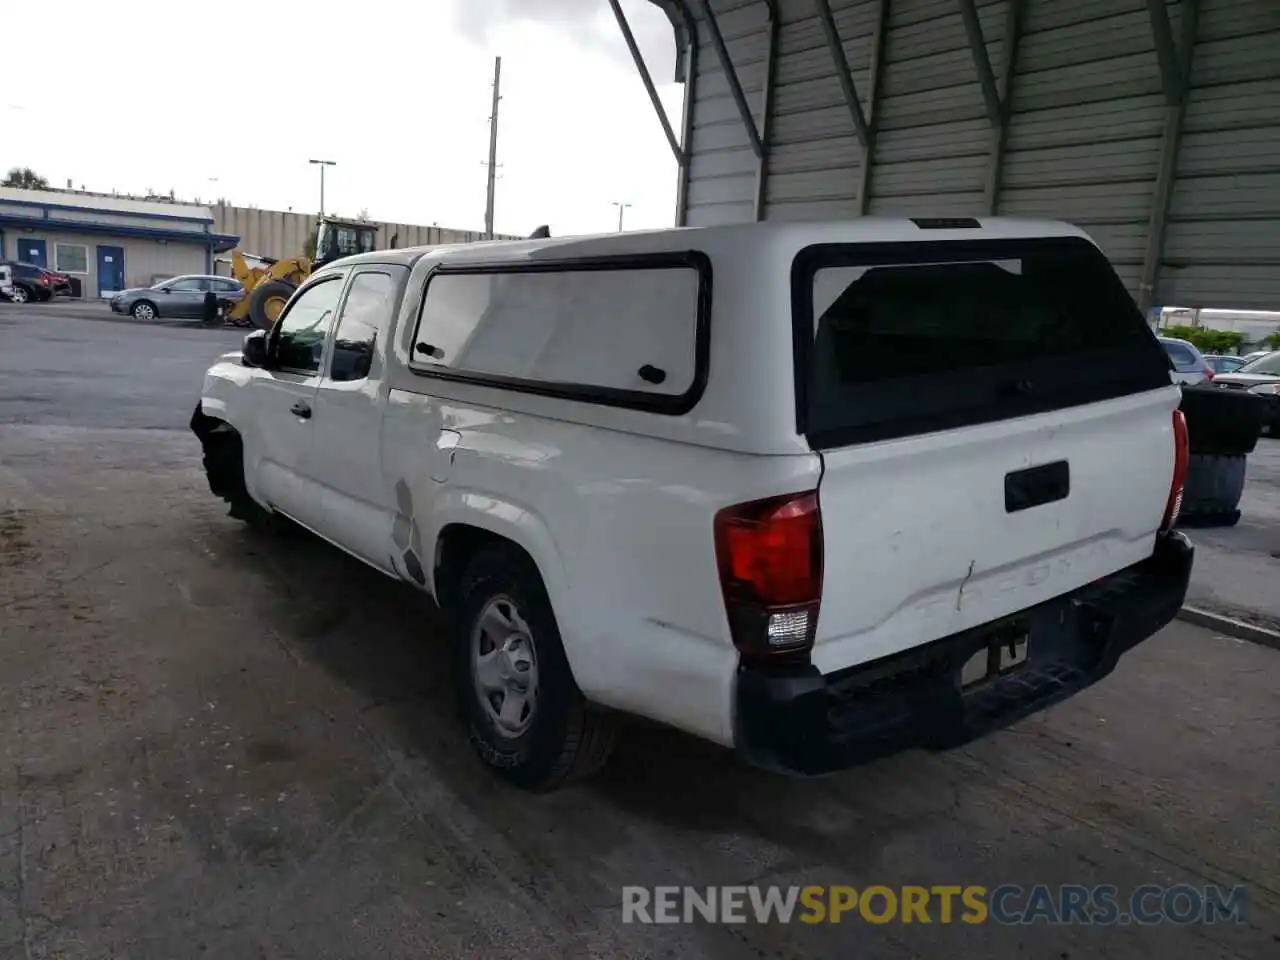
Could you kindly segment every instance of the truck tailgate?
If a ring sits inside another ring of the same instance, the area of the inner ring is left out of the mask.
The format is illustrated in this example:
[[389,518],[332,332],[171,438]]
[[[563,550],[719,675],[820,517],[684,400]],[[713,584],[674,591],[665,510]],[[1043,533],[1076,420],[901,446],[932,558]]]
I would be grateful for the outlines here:
[[992,424],[825,451],[819,497],[824,537],[824,587],[812,661],[823,673],[877,658],[993,620],[1070,591],[1149,556],[1165,507],[1173,470],[1172,410],[1178,405],[1177,390],[1163,390]]
[[1165,510],[1174,470],[1173,412],[1179,403],[1166,356],[1103,255],[1085,237],[988,238],[969,240],[810,247],[800,253],[792,270],[798,428],[824,460],[819,496],[823,541],[823,589],[812,660],[824,672],[875,659],[1006,616],[1081,586],[1151,555]]

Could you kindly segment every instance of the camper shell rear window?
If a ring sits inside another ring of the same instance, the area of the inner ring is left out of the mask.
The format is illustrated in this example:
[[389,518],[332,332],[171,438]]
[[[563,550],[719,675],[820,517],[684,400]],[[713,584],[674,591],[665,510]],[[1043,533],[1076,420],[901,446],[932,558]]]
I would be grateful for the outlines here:
[[809,246],[796,255],[791,272],[797,427],[815,449],[900,437],[1023,416],[1169,386],[1169,361],[1102,252],[1084,238],[1067,238]]

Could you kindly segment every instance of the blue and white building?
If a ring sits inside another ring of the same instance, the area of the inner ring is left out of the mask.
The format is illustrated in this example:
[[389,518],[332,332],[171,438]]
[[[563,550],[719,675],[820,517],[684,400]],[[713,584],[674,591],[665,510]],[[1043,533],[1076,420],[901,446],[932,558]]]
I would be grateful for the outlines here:
[[146,286],[172,276],[191,273],[212,273],[215,255],[235,248],[240,237],[216,232],[213,214],[206,206],[72,192],[31,190],[4,187],[0,189],[0,258],[35,263],[68,275],[79,296],[86,298],[106,297],[126,287]]

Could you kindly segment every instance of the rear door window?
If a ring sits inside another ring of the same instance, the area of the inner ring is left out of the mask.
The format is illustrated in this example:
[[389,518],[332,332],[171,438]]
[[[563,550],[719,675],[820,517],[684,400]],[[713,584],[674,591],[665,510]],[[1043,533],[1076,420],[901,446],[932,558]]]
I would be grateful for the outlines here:
[[398,277],[404,269],[389,267],[381,270],[363,270],[354,275],[342,306],[335,333],[330,365],[330,379],[341,382],[364,379],[369,376],[379,339],[385,336],[396,302],[396,280],[390,271],[395,269]]
[[824,245],[803,250],[793,266],[793,320],[795,325],[798,425],[815,446],[833,446],[952,428],[1087,403],[1169,385],[1168,362],[1125,289],[1101,253],[1081,238],[1039,240],[834,246]]

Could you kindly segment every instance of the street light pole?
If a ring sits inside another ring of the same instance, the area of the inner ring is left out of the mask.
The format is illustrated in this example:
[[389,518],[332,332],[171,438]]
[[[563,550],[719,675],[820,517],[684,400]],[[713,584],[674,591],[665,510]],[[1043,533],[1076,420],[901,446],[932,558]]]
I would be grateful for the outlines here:
[[319,213],[320,217],[324,217],[325,203],[325,166],[336,166],[336,161],[311,159],[307,162],[320,166],[320,208]]
[[618,219],[617,232],[623,232],[624,210],[633,204],[613,200],[612,205],[618,207]]

